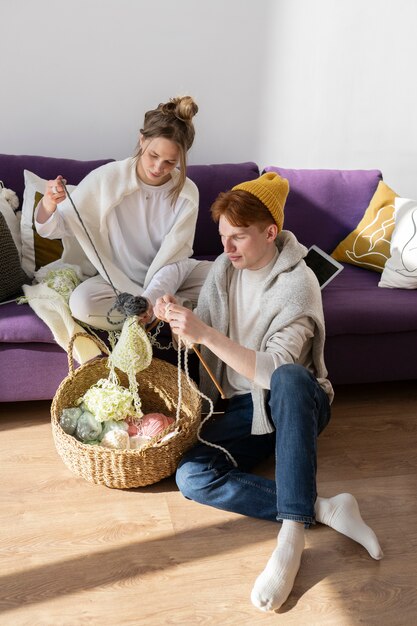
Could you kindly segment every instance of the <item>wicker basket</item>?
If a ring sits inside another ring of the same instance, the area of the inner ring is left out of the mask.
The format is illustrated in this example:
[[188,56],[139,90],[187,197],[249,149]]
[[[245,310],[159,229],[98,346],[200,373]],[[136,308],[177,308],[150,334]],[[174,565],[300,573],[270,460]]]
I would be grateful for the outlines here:
[[[85,333],[77,333],[72,337],[68,349],[69,374],[58,387],[51,406],[51,420],[53,436],[57,451],[66,465],[74,474],[91,482],[113,488],[133,488],[153,484],[173,474],[183,453],[195,443],[201,415],[201,399],[194,384],[189,384],[183,371],[181,374],[182,398],[179,420],[164,431],[164,434],[174,430],[178,431],[164,442],[152,441],[146,447],[139,450],[115,450],[96,445],[83,444],[72,436],[64,432],[59,423],[59,419],[64,408],[74,406],[76,400],[101,378],[108,378],[107,357],[100,357],[81,366],[74,371],[72,351],[74,340],[79,336],[86,336],[93,340],[105,354],[109,353],[104,343],[94,337]],[[178,398],[178,373],[176,367],[155,357],[148,368],[137,375],[143,412],[160,412],[175,418]],[[121,385],[128,386],[127,376],[117,370]]]

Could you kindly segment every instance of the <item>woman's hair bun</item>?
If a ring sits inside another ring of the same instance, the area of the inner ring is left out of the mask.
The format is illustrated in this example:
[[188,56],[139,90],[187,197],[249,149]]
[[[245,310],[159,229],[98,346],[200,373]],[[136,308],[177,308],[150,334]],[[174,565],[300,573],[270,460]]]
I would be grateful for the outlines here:
[[166,103],[161,106],[163,113],[170,115],[174,115],[178,119],[182,121],[187,122],[191,121],[193,117],[197,114],[198,110],[198,106],[195,102],[191,96],[183,96],[179,97],[172,98]]

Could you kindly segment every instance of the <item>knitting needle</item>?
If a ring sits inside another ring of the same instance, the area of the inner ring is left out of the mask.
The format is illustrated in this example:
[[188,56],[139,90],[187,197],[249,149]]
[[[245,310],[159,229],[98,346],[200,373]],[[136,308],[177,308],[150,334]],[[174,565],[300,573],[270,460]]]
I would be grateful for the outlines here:
[[146,332],[149,332],[155,328],[155,327],[162,321],[156,318],[156,319],[149,323],[145,328]]
[[206,363],[199,350],[192,344],[191,346],[194,351],[200,360],[203,366],[206,370],[209,376],[216,387],[220,394],[222,399],[226,398],[222,389],[218,382],[216,380],[207,363]]

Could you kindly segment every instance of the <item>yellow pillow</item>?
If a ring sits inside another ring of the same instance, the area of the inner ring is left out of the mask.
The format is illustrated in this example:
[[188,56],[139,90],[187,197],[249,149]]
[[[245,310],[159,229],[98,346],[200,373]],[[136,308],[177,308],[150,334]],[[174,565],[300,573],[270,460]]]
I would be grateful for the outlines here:
[[336,247],[331,256],[338,261],[357,265],[367,269],[382,272],[386,262],[390,255],[390,242],[395,223],[394,210],[394,201],[397,194],[387,185],[381,180],[363,217],[355,229]]

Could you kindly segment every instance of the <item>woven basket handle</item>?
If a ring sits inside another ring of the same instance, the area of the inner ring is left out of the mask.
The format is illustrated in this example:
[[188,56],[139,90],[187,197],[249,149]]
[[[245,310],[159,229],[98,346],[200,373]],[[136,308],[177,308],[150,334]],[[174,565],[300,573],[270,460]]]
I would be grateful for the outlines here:
[[70,340],[68,346],[67,351],[68,355],[68,365],[69,375],[72,376],[74,375],[74,366],[73,349],[74,343],[77,338],[81,336],[85,338],[91,339],[104,354],[109,355],[109,350],[102,340],[99,339],[99,338],[84,332],[78,332],[73,335]]

